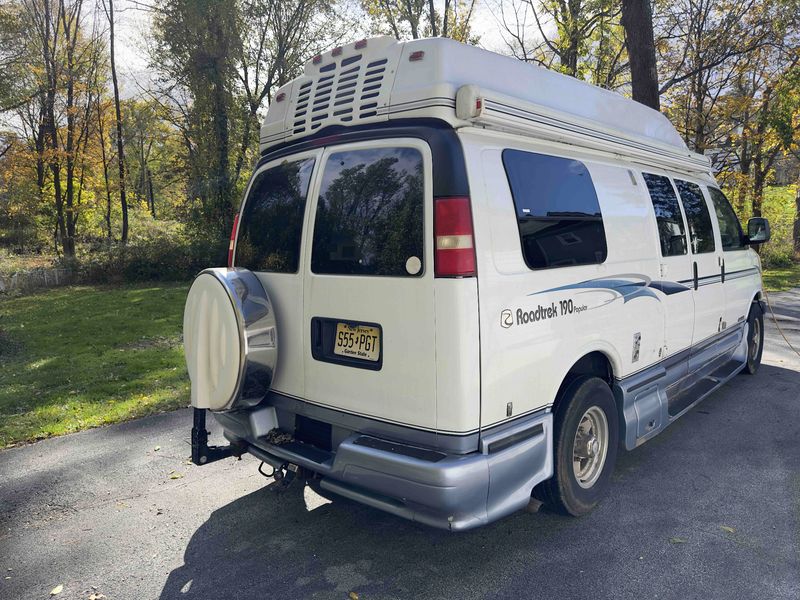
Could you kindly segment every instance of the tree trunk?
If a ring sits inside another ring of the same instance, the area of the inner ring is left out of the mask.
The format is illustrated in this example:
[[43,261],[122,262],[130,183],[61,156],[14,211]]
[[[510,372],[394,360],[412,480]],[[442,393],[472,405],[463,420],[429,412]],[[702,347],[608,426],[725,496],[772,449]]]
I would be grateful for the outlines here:
[[[66,104],[67,124],[65,152],[66,158],[66,180],[65,213],[66,236],[62,241],[65,256],[72,258],[75,254],[75,208],[74,196],[75,192],[74,185],[75,163],[75,129],[76,125],[75,112],[75,82],[74,55],[75,47],[72,39],[69,39],[69,31],[65,25],[65,32],[68,36],[67,43],[67,83]],[[73,39],[77,39],[77,31],[75,31]],[[77,28],[77,22],[73,25]]]
[[761,161],[757,158],[754,162],[752,209],[752,217],[762,217],[762,208],[764,188],[767,174],[766,169],[762,169]]
[[[212,127],[217,145],[212,172],[212,183],[211,196],[214,206],[211,213],[212,227],[220,227],[219,231],[225,231],[230,229],[231,215],[230,173],[228,168],[229,148],[229,119],[226,87],[223,72],[225,67],[221,64],[217,64],[211,73],[212,97]],[[216,22],[212,31],[215,38],[214,43],[215,48],[222,48],[225,44],[225,35],[220,24]],[[226,59],[218,55],[217,60],[221,62]]]
[[629,55],[633,99],[656,110],[660,110],[658,80],[652,18],[652,8],[649,0],[622,0],[622,21]]
[[118,82],[115,63],[115,42],[114,19],[114,9],[113,0],[109,0],[110,50],[110,59],[114,96],[117,138],[117,156],[119,172],[119,183],[120,201],[122,213],[122,224],[121,241],[123,244],[127,243],[128,237],[128,208],[126,196],[124,149],[122,130],[122,123],[119,92]]
[[98,123],[98,131],[101,150],[101,157],[103,169],[104,182],[106,195],[106,203],[105,218],[107,239],[112,240],[111,218],[111,194],[108,167],[108,161],[106,153],[105,139],[102,117],[101,106],[99,98],[97,103]]
[[796,210],[793,231],[793,246],[795,258],[800,260],[800,177],[798,180],[795,198]]
[[146,172],[147,176],[147,191],[148,201],[152,218],[156,220],[156,213],[155,208],[153,187],[152,178],[152,173],[148,168]]

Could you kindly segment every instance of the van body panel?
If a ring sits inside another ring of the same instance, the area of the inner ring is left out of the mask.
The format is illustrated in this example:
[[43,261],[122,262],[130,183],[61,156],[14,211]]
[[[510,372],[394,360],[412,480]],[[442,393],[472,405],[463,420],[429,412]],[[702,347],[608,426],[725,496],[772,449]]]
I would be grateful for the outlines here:
[[[586,283],[606,279],[611,287],[621,275],[653,279],[659,265],[653,254],[649,215],[652,210],[643,197],[628,191],[635,187],[627,168],[579,156],[591,175],[598,198],[606,231],[608,255],[603,264],[532,270],[523,261],[515,208],[502,160],[502,150],[509,148],[572,158],[563,148],[514,137],[463,131],[459,134],[463,142],[467,164],[477,166],[469,172],[475,228],[481,322],[481,427],[486,427],[552,404],[565,375],[576,362],[587,354],[598,350],[608,358],[617,377],[657,362],[663,342],[665,312],[655,293],[629,299],[608,287],[587,287]],[[577,311],[565,316],[561,302],[572,300]],[[533,322],[522,322],[522,316],[536,314],[546,316]]]
[[478,292],[477,278],[448,278],[434,279],[436,338],[435,350],[436,374],[436,430],[442,433],[454,432],[461,433],[477,431],[480,425],[480,367],[481,339],[479,327]]

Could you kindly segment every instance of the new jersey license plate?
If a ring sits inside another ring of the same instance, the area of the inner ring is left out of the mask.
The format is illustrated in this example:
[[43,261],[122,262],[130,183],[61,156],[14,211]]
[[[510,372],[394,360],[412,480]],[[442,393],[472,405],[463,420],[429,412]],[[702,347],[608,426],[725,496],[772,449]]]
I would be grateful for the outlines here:
[[371,361],[379,361],[381,346],[380,328],[361,325],[355,326],[340,322],[337,325],[334,343],[334,354],[354,358]]

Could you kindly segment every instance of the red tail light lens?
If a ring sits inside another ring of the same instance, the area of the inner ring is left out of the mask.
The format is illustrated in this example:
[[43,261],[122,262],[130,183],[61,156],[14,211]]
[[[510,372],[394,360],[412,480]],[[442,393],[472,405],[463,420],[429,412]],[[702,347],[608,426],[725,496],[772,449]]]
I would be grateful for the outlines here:
[[472,219],[469,197],[446,197],[434,199],[435,270],[436,277],[463,277],[476,276],[476,263]]
[[230,238],[228,253],[228,259],[227,264],[228,268],[233,268],[234,248],[238,230],[239,218],[239,214],[237,213],[234,218]]

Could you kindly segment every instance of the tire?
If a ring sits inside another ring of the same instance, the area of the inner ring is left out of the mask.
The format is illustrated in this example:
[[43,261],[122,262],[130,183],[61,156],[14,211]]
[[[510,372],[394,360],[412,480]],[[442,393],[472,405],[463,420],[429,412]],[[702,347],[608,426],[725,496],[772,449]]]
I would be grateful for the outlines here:
[[761,361],[763,352],[764,330],[763,312],[759,303],[755,301],[751,306],[747,321],[748,326],[747,337],[747,361],[745,367],[742,372],[746,374],[753,375],[758,371]]
[[[555,511],[576,517],[589,513],[600,501],[609,487],[617,456],[619,428],[616,405],[613,394],[608,384],[600,378],[584,376],[576,379],[567,387],[559,401],[554,420],[554,476],[536,488],[534,495]],[[581,446],[577,439],[579,425],[582,431],[594,432],[597,445],[589,439]],[[585,458],[574,462],[576,450],[580,449]]]

